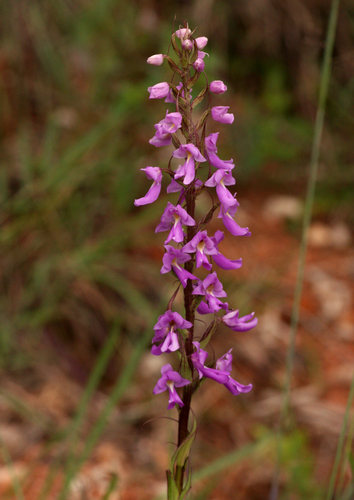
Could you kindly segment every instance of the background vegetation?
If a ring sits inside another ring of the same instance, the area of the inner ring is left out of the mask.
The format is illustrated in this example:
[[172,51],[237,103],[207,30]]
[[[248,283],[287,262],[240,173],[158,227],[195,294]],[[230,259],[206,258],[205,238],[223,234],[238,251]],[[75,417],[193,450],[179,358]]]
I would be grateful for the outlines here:
[[[171,30],[185,20],[209,39],[206,65],[209,79],[223,79],[228,86],[227,101],[235,115],[234,125],[224,132],[219,156],[236,159],[238,189],[246,203],[275,194],[292,194],[304,199],[330,0],[207,1],[109,0],[17,0],[0,3],[0,102],[0,177],[1,220],[0,241],[0,363],[2,375],[1,402],[5,409],[1,454],[11,472],[17,459],[29,463],[28,450],[34,448],[37,464],[51,463],[35,497],[32,468],[23,475],[10,473],[12,479],[4,494],[21,498],[66,498],[78,466],[86,462],[115,411],[122,411],[132,439],[153,413],[150,395],[155,378],[143,381],[148,362],[144,356],[151,340],[151,328],[165,303],[169,284],[159,276],[163,240],[154,235],[154,226],[167,200],[163,198],[152,207],[136,210],[132,201],[146,192],[147,185],[138,168],[164,163],[164,154],[147,144],[165,109],[161,103],[148,100],[147,87],[170,78],[168,68],[146,66],[147,56],[167,51]],[[342,221],[353,230],[354,125],[354,8],[349,0],[341,2],[315,207],[315,219],[327,223]],[[313,479],[312,450],[316,443],[295,425],[293,432],[284,443],[284,454],[289,474],[284,484],[283,498],[320,498],[323,486]],[[241,308],[263,311],[280,293],[278,283],[258,261],[256,272],[236,276],[230,285]],[[58,418],[50,403],[39,405],[36,398],[53,375],[57,384],[64,377],[72,382],[70,401]],[[261,447],[253,449],[252,461],[272,455],[274,431],[255,425],[248,438]],[[7,425],[15,419],[37,431],[25,435],[26,445],[14,454],[6,436]],[[296,251],[300,230],[300,222],[289,219],[281,230]],[[203,417],[206,430],[209,418],[219,430],[220,440],[225,442],[221,421],[207,411]],[[248,358],[246,369],[256,381],[264,376]],[[116,472],[104,490],[113,494],[121,484]],[[97,409],[88,403],[98,389],[103,398]],[[269,476],[258,492],[248,498],[262,498],[269,485]],[[280,387],[279,378],[263,380],[265,387]],[[213,498],[211,485],[198,498]],[[276,353],[278,368],[284,364],[284,352]],[[225,444],[216,445],[221,454],[232,451]],[[234,438],[235,449],[249,440]],[[317,372],[312,359],[305,370]],[[247,357],[240,347],[239,364]],[[277,229],[270,234],[276,247]],[[248,242],[240,248],[244,259]],[[308,460],[296,462],[299,456],[309,456]],[[230,457],[232,464],[243,456]],[[282,315],[287,322],[288,309]]]

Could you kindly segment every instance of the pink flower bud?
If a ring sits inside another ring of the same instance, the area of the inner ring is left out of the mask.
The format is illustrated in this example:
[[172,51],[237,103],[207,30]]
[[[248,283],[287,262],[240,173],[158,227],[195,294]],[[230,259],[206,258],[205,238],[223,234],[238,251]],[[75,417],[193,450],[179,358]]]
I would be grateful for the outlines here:
[[194,61],[193,67],[196,71],[201,72],[204,70],[205,64],[203,60],[204,59],[198,58]]
[[211,82],[209,88],[212,93],[217,94],[222,94],[227,90],[227,86],[221,81],[220,80],[216,80]]
[[175,34],[178,38],[183,39],[184,39],[188,38],[191,33],[191,30],[188,28],[183,28],[181,29],[176,31]]
[[169,84],[166,82],[162,82],[148,88],[150,95],[149,99],[156,99],[163,98],[167,96],[169,92]]
[[195,39],[197,46],[199,50],[203,49],[206,45],[208,41],[208,38],[204,37],[199,37]]
[[153,65],[159,66],[162,65],[164,57],[163,54],[157,54],[152,56],[151,56],[147,59],[147,63]]
[[187,39],[183,41],[182,42],[182,48],[189,51],[193,48],[193,42],[191,40]]

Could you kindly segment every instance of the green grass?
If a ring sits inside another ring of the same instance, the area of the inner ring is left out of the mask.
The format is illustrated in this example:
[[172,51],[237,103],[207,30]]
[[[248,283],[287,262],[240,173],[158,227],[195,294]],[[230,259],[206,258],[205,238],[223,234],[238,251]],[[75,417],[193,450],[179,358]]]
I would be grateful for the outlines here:
[[[74,417],[68,428],[55,433],[51,420],[2,388],[1,395],[16,414],[48,432],[49,448],[60,442],[64,445],[67,461],[63,467],[62,456],[54,461],[38,500],[46,500],[55,477],[63,471],[65,478],[59,500],[65,500],[71,481],[90,457],[105,427],[110,414],[128,389],[140,358],[151,338],[151,328],[164,301],[159,280],[159,262],[144,255],[142,244],[154,246],[153,227],[165,203],[165,199],[139,212],[133,208],[133,200],[146,192],[148,183],[136,175],[139,168],[160,163],[159,152],[147,144],[153,133],[153,126],[165,112],[165,104],[148,101],[147,87],[168,78],[168,69],[145,67],[146,56],[165,51],[171,27],[170,8],[178,10],[179,4],[172,2],[166,9],[162,20],[135,2],[109,0],[86,2],[79,1],[0,2],[1,58],[0,99],[2,103],[0,169],[0,316],[2,327],[0,334],[0,365],[3,375],[19,376],[40,359],[36,353],[48,331],[79,358],[79,347],[84,345],[88,353],[85,367],[89,375]],[[226,145],[219,155],[237,158],[238,175],[246,181],[276,177],[278,187],[288,193],[293,180],[304,182],[304,167],[311,155],[312,125],[310,121],[296,113],[296,100],[289,85],[289,69],[276,56],[259,65],[259,54],[245,57],[246,37],[238,52],[229,50],[226,35],[216,37],[211,28],[210,65],[216,76],[224,63],[229,87],[228,96],[239,105],[234,126],[225,135]],[[328,51],[321,86],[311,164],[311,172],[301,254],[297,296],[294,308],[292,340],[288,358],[284,419],[287,413],[296,325],[298,320],[307,230],[312,213],[328,213],[337,205],[349,213],[352,202],[353,173],[351,151],[354,93],[353,81],[342,83],[336,73],[329,84]],[[197,498],[206,498],[223,471],[244,460],[257,460],[268,452],[275,461],[275,439],[272,433],[255,439],[255,443],[224,456],[194,474],[195,482],[208,482]],[[289,483],[299,497],[320,498],[321,491],[311,482],[312,463],[294,464],[296,452],[311,454],[303,434],[290,433],[278,448],[284,455],[284,469],[293,473]],[[112,358],[122,364],[105,406],[85,439],[85,445],[79,454],[74,446],[83,439],[80,429],[85,421],[91,398],[101,383]],[[349,436],[353,436],[353,426],[347,413],[328,494],[333,494],[333,481],[339,473],[340,487],[335,498],[349,500],[352,491],[344,488],[343,475],[345,464],[353,462],[348,441],[344,443],[344,431],[349,425]],[[327,132],[336,146],[327,145],[323,161],[326,173],[336,169],[330,183],[321,178],[317,198],[314,193],[325,102],[329,93],[329,120]],[[16,499],[23,500],[21,481],[13,472],[12,459],[2,440],[0,446],[3,459],[10,472]],[[232,16],[231,5],[222,1],[214,14],[215,27]],[[120,483],[114,475],[102,500],[106,500]],[[229,44],[246,29],[235,22],[236,29],[229,36]],[[248,286],[244,301],[252,300],[252,291],[261,286],[259,282]],[[247,82],[254,77],[260,81],[256,90],[248,89]],[[266,165],[276,165],[275,174],[268,173]],[[125,362],[117,348],[130,354]]]

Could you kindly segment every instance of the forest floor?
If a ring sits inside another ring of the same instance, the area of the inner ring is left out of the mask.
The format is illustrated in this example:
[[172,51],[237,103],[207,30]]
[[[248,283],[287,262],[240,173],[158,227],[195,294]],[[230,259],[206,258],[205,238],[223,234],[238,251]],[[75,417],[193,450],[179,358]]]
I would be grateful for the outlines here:
[[[267,498],[275,468],[274,445],[266,437],[274,437],[282,400],[282,395],[301,230],[301,202],[297,199],[260,191],[242,195],[238,222],[252,230],[252,237],[237,239],[237,256],[234,242],[225,237],[221,250],[230,258],[243,258],[243,268],[228,275],[226,289],[230,288],[229,301],[240,304],[241,316],[255,310],[259,321],[257,328],[244,334],[223,331],[215,336],[213,347],[218,356],[233,346],[234,362],[233,376],[242,383],[253,383],[252,392],[235,398],[216,383],[205,383],[195,397],[193,407],[198,423],[198,434],[192,454],[193,470],[197,471],[220,457],[255,442],[264,443],[223,470],[194,483],[193,492],[211,500],[262,500]],[[284,451],[284,466],[279,479],[285,498],[315,498],[328,482],[345,410],[354,367],[354,252],[349,229],[343,221],[317,221],[311,225],[301,308],[300,324],[297,332],[291,395],[291,429]],[[151,394],[161,367],[161,359],[152,357],[148,351],[142,357],[139,370],[126,394],[111,415],[94,452],[71,483],[67,500],[87,500],[102,499],[112,478],[117,476],[117,485],[109,498],[116,500],[152,500],[165,492],[165,470],[174,439],[175,422],[162,417],[178,415],[174,410],[168,415],[165,395],[155,396]],[[0,431],[3,462],[0,466],[0,496],[4,499],[21,498],[13,491],[13,477],[17,477],[22,486],[25,500],[38,500],[49,470],[54,471],[54,480],[49,489],[47,500],[56,500],[62,484],[62,466],[67,456],[59,434],[70,422],[84,387],[71,377],[59,358],[54,363],[34,367],[30,376],[3,373],[0,398]],[[90,403],[88,420],[82,430],[83,437],[101,411],[111,387],[101,387]],[[349,466],[343,481],[351,480]],[[76,451],[82,448],[84,439],[77,444]]]

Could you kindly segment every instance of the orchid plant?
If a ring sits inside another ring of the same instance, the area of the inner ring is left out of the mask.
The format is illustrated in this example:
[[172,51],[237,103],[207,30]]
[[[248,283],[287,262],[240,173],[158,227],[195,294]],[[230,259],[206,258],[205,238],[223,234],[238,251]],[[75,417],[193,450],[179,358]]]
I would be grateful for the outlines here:
[[[209,119],[222,124],[232,124],[235,116],[229,112],[229,106],[211,106],[212,94],[223,94],[227,89],[225,84],[218,80],[209,83],[204,70],[206,53],[202,51],[208,41],[206,37],[196,37],[186,24],[171,35],[171,45],[176,55],[177,63],[169,55],[159,54],[149,57],[147,63],[160,66],[166,60],[173,73],[172,81],[159,83],[148,89],[151,99],[164,99],[172,109],[167,111],[164,119],[155,125],[155,135],[148,141],[155,147],[173,146],[174,150],[166,168],[148,166],[142,169],[153,183],[145,196],[135,200],[135,205],[140,206],[152,203],[160,196],[163,174],[169,176],[171,182],[167,187],[167,193],[176,195],[176,204],[168,202],[155,232],[167,232],[161,274],[170,273],[177,278],[176,289],[169,301],[166,312],[159,317],[155,326],[151,353],[156,356],[174,352],[178,355],[175,369],[169,364],[163,364],[160,377],[153,391],[154,395],[168,391],[168,409],[178,408],[178,434],[177,447],[167,472],[168,488],[168,500],[184,499],[191,487],[191,474],[189,464],[189,454],[196,432],[196,422],[191,410],[191,401],[203,378],[211,379],[223,385],[234,395],[250,392],[252,385],[243,385],[231,377],[232,365],[232,349],[216,360],[207,361],[208,353],[205,349],[221,321],[234,332],[245,332],[250,330],[258,323],[253,312],[240,318],[238,310],[231,309],[225,299],[227,295],[215,269],[219,267],[224,270],[239,269],[243,259],[230,260],[221,253],[218,247],[225,235],[218,229],[213,236],[208,234],[207,226],[217,209],[226,229],[234,236],[250,236],[249,229],[240,227],[234,219],[239,204],[235,195],[227,189],[236,183],[231,171],[235,166],[233,160],[221,160],[217,155],[218,132],[206,135],[206,127]],[[196,216],[196,204],[201,193],[215,187],[217,200],[199,221]],[[195,335],[196,314],[210,317],[209,324],[203,333]],[[181,284],[184,298],[184,316],[173,310],[176,297],[181,290]],[[203,73],[206,85],[196,97],[192,97],[193,87]],[[205,99],[206,109],[195,118],[195,108]]]

